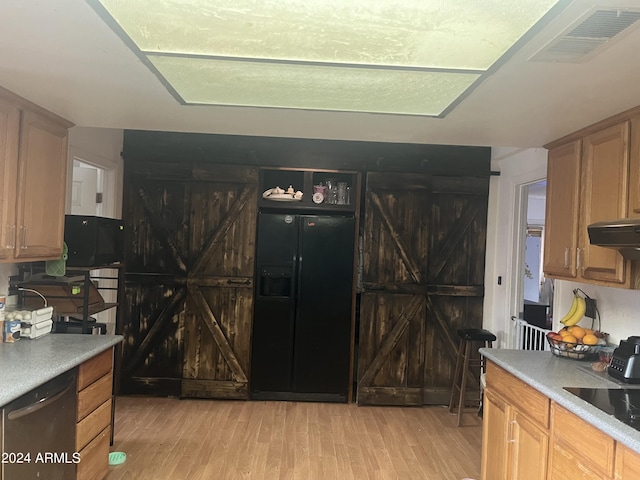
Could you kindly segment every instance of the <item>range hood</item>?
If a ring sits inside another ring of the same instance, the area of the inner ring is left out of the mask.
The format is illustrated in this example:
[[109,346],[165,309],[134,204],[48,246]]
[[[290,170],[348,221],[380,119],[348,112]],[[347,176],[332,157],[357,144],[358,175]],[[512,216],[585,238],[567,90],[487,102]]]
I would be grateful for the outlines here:
[[640,219],[634,218],[628,218],[619,220],[598,222],[587,226],[590,243],[593,245],[616,249],[622,254],[624,258],[634,260],[640,260]]

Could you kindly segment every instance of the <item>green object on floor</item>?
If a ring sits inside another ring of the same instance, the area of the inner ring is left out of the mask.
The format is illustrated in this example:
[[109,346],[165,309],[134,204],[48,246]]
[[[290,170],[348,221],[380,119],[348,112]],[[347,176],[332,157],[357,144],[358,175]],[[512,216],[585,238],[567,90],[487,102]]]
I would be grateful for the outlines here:
[[125,462],[126,460],[126,453],[122,452],[111,452],[109,455],[109,465],[119,465]]

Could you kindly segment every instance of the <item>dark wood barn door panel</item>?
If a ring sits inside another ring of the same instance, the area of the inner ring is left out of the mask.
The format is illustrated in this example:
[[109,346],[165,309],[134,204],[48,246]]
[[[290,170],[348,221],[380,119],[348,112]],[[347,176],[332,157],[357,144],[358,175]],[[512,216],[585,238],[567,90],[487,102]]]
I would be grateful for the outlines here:
[[191,397],[247,399],[251,333],[252,329],[254,258],[256,232],[255,228],[257,213],[257,176],[249,175],[241,181],[235,177],[218,177],[222,180],[194,185],[192,201],[191,234],[192,266],[188,276],[189,312],[186,322],[182,396]]
[[253,283],[257,174],[255,169],[238,166],[210,165],[195,167],[184,164],[140,164],[130,166],[125,187],[125,219],[127,223],[127,285],[130,301],[123,358],[123,393],[140,393],[217,398],[247,398],[248,371],[253,300]]
[[122,335],[126,338],[122,345],[122,368],[121,393],[128,394],[178,395],[180,390],[184,324],[185,314],[186,284],[169,284],[153,275],[135,275],[127,277],[125,315],[126,321],[123,325]]
[[361,316],[358,385],[358,404],[411,405],[422,405],[422,398],[424,351],[423,345],[425,306],[424,297],[399,294],[391,295],[380,293],[364,293],[361,298]]
[[358,402],[362,404],[446,404],[449,398],[458,339],[456,333],[457,328],[478,327],[482,326],[482,308],[488,186],[488,179],[456,177],[430,177],[414,174],[368,174],[363,246],[364,250],[363,291],[361,298],[358,368]]
[[183,337],[187,294],[186,289],[187,259],[189,248],[188,224],[190,212],[190,185],[183,179],[157,179],[133,172],[125,176],[124,203],[123,217],[126,223],[127,252],[126,283],[127,296],[125,321],[123,325],[122,380],[121,393],[164,395],[176,395],[180,394],[181,368],[183,360]]
[[[480,178],[454,177],[434,177],[432,199],[430,253],[428,276],[427,322],[427,337],[424,404],[443,404],[449,401],[452,380],[455,368],[455,353],[458,343],[457,330],[461,328],[481,328],[483,303],[488,189],[488,180]],[[479,371],[473,371],[469,378],[468,390],[477,390]]]
[[362,404],[422,405],[422,391],[424,379],[425,311],[426,288],[422,280],[426,278],[429,233],[428,226],[430,199],[430,178],[422,175],[406,174],[385,174],[369,173],[367,179],[363,247],[363,292],[361,296],[357,390],[357,402]]

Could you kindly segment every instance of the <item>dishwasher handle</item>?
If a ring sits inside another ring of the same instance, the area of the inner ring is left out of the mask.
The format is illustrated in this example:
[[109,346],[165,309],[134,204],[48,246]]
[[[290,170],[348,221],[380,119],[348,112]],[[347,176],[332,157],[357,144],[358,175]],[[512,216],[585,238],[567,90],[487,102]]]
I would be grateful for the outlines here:
[[43,398],[34,403],[8,413],[6,418],[9,420],[16,420],[46,407],[55,402],[66,394],[75,384],[75,377],[70,380],[68,385],[58,392]]

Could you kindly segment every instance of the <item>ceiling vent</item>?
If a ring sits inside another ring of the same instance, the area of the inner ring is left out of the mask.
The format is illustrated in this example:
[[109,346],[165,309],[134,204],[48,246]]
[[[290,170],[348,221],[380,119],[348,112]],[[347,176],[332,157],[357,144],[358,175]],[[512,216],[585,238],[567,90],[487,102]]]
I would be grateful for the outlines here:
[[599,9],[592,12],[570,27],[535,54],[528,60],[532,61],[577,63],[585,61],[592,57],[605,46],[611,45],[624,30],[628,31],[629,27],[640,25],[640,10]]

